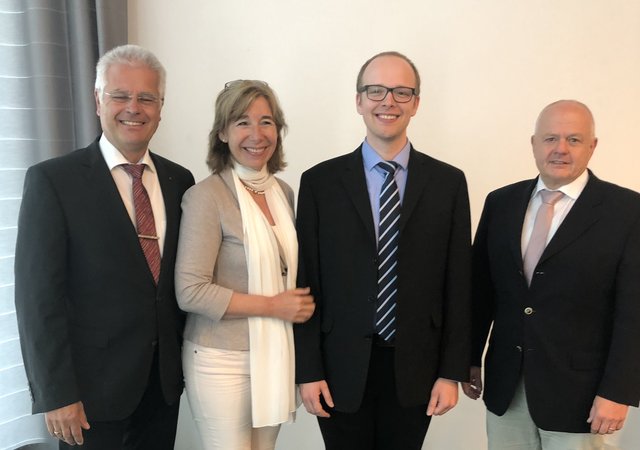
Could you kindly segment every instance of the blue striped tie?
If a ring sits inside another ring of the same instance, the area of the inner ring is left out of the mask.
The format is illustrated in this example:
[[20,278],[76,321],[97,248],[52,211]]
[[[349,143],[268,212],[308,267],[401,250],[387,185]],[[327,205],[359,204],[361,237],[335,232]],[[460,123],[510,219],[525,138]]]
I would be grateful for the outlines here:
[[397,276],[399,229],[400,207],[400,197],[398,187],[394,178],[398,165],[392,161],[378,162],[378,166],[387,172],[380,194],[378,253],[378,297],[375,328],[378,335],[386,341],[391,341],[395,333],[395,313],[398,283]]

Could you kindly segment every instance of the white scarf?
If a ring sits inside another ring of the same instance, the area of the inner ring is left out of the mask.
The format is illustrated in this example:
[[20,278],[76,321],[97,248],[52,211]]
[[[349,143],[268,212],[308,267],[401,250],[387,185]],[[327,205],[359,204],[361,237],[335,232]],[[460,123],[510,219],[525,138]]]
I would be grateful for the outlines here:
[[[272,296],[295,287],[297,266],[298,248],[292,210],[282,189],[265,167],[260,172],[243,166],[234,161],[233,176],[243,224],[244,244],[248,273],[248,294]],[[249,317],[250,351],[250,369],[253,427],[273,426],[286,422],[291,422],[295,419],[296,401],[294,348],[292,323],[278,319],[267,317]],[[267,219],[244,186],[243,182],[255,189],[265,191],[265,197],[275,224],[285,238],[280,243],[288,270],[285,287],[283,280],[277,239]]]

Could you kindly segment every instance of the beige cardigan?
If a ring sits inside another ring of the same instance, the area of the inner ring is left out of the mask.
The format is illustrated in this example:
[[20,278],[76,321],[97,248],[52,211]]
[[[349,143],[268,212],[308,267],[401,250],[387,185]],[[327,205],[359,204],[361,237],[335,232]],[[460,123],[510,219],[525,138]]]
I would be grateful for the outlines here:
[[[188,313],[184,335],[185,339],[197,344],[209,347],[233,350],[249,350],[248,322],[246,318],[234,319],[223,319],[233,292],[248,293],[248,277],[244,247],[242,222],[231,170],[227,169],[219,174],[213,174],[190,188],[184,195],[182,202],[183,209],[175,270],[175,287],[179,307]],[[293,210],[293,191],[284,181],[277,179],[290,204]]]

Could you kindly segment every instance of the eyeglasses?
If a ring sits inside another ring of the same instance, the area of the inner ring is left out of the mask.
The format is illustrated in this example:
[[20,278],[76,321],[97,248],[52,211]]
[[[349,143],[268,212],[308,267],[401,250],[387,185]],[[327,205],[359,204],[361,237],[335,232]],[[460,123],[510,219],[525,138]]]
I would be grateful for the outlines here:
[[225,90],[231,87],[244,83],[253,83],[260,84],[268,87],[268,83],[265,82],[260,80],[247,80],[240,79],[231,81],[225,83],[224,88]]
[[[128,104],[134,97],[133,95],[127,92],[120,91],[108,92],[104,91],[104,94],[110,97],[113,102],[120,104]],[[135,97],[138,103],[144,106],[154,106],[165,99],[160,99],[152,94],[142,93]]]
[[415,88],[405,87],[397,87],[391,88],[380,85],[366,85],[361,87],[359,91],[360,93],[365,92],[368,99],[374,101],[380,101],[384,100],[390,91],[395,101],[399,103],[405,103],[410,101],[416,93]]

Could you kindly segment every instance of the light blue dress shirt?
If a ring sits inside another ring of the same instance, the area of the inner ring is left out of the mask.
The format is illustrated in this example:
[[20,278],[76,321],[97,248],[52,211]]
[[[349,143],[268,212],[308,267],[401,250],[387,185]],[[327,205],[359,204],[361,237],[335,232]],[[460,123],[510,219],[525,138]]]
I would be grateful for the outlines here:
[[[376,236],[376,242],[378,238],[379,218],[379,196],[385,177],[386,172],[381,168],[376,165],[383,160],[380,156],[368,143],[365,138],[362,147],[362,152],[366,182],[368,191]],[[396,171],[395,180],[398,186],[401,202],[403,201],[408,171],[408,164],[411,145],[408,139],[406,144],[393,160],[399,165],[399,169]]]

